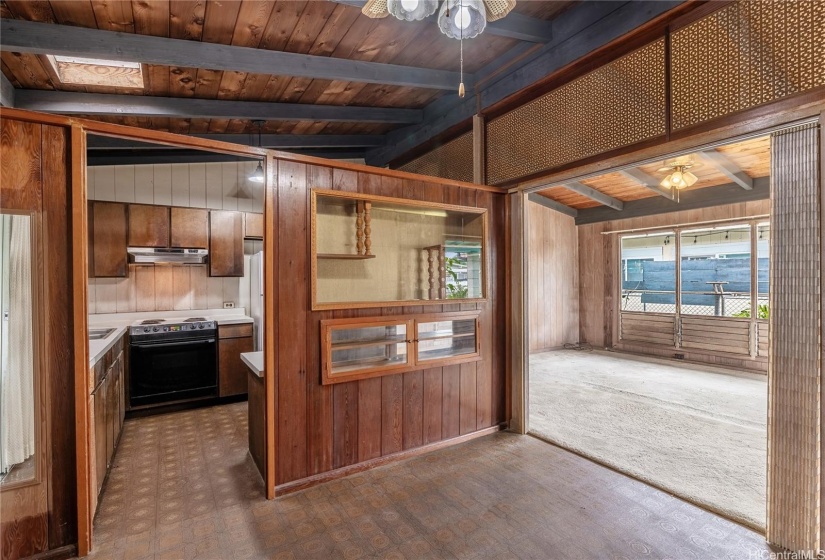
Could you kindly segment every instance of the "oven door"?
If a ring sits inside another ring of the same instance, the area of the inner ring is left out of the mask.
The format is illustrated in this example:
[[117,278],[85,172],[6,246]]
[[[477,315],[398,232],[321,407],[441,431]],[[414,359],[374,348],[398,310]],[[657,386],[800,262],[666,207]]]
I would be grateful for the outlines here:
[[130,406],[133,407],[199,398],[217,396],[217,346],[215,338],[168,342],[146,342],[130,344]]

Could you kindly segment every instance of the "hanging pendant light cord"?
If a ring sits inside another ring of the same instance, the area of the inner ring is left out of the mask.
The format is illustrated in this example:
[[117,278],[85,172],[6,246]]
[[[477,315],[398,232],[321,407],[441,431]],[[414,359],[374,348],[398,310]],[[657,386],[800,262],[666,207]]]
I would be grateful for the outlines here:
[[460,30],[460,78],[459,95],[462,99],[465,95],[465,89],[463,81],[463,29],[464,31],[463,22],[463,12],[464,14],[463,6],[461,2],[459,2],[459,16],[461,29]]

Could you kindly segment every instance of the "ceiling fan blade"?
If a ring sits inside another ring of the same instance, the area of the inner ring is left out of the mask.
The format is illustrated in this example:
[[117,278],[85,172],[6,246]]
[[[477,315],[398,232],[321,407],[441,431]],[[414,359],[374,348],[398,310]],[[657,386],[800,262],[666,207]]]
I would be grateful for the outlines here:
[[487,21],[495,21],[504,17],[509,14],[516,4],[516,0],[483,0],[486,10]]
[[362,8],[362,13],[368,17],[373,18],[383,18],[388,16],[389,12],[387,6],[387,0],[369,0]]

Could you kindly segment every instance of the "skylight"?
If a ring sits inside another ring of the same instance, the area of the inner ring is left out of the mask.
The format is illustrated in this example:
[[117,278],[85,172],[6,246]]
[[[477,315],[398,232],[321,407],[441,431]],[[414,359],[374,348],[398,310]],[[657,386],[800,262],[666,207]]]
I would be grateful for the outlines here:
[[67,84],[106,86],[124,88],[143,88],[144,84],[141,65],[139,63],[56,55],[46,55],[61,82]]

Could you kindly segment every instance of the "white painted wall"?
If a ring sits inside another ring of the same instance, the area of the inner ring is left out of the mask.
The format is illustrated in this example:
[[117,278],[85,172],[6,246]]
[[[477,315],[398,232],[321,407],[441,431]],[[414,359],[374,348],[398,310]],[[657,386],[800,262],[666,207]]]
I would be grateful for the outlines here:
[[[258,162],[251,160],[242,162],[100,166],[89,167],[87,180],[88,198],[92,200],[230,210],[263,212],[263,185],[248,181],[248,177],[255,171]],[[246,193],[254,198],[238,197],[239,193]]]

